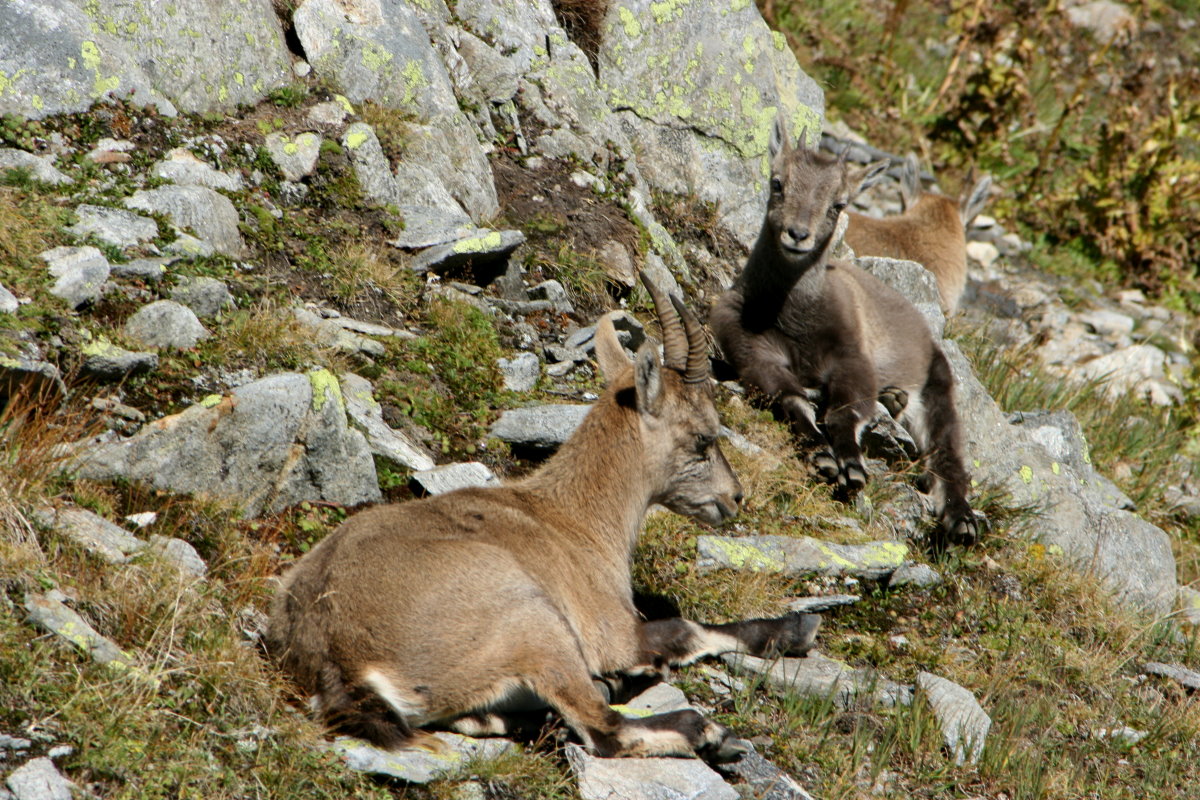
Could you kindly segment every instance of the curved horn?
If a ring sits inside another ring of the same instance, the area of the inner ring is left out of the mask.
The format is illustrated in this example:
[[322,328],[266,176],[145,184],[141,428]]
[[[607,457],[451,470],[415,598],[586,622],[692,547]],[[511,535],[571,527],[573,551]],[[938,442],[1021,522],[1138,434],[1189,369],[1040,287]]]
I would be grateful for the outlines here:
[[702,326],[693,313],[676,296],[671,296],[670,301],[681,318],[688,342],[688,349],[684,382],[690,384],[706,382],[709,376],[709,368],[707,356],[707,340]]
[[679,316],[663,291],[651,281],[644,271],[639,270],[639,277],[651,296],[662,331],[664,354],[664,366],[681,371],[685,369],[688,356],[689,338],[681,325]]

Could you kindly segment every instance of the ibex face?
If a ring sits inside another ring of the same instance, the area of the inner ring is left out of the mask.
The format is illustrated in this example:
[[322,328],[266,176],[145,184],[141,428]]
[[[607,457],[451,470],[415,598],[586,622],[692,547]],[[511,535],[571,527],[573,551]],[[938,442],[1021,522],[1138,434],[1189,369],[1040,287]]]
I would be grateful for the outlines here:
[[765,225],[774,240],[785,263],[797,266],[809,263],[814,256],[819,256],[832,237],[840,214],[852,199],[877,175],[888,166],[886,160],[858,168],[849,168],[844,158],[808,149],[803,131],[794,147],[790,144],[779,114],[772,132],[770,144],[771,171],[770,190]]
[[[660,315],[664,334],[664,367],[660,370],[657,352],[648,347],[639,352],[635,365],[635,396],[640,414],[641,435],[645,446],[646,474],[657,477],[656,485],[651,488],[651,500],[681,514],[709,524],[718,524],[735,515],[742,499],[742,487],[718,445],[720,425],[709,381],[704,334],[697,320],[673,298],[668,298],[647,281]],[[603,319],[596,333],[597,357],[605,375],[618,375],[626,361],[608,318]]]

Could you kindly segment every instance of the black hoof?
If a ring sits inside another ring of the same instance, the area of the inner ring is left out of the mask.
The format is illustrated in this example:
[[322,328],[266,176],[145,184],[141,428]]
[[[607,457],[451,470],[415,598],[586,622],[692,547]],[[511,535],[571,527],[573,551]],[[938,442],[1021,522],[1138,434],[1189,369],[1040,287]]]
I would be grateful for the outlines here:
[[861,462],[849,462],[844,464],[838,476],[837,482],[839,489],[847,494],[852,494],[860,490],[865,486],[867,478],[865,467]]
[[908,402],[908,393],[904,390],[898,387],[892,386],[882,388],[878,396],[878,400],[885,408],[891,416],[895,419],[899,417],[906,407]]
[[834,483],[838,481],[841,471],[837,461],[831,452],[823,450],[815,453],[812,459],[812,463],[822,480],[829,483]]
[[752,750],[752,746],[746,741],[733,736],[727,733],[726,737],[716,744],[704,748],[697,753],[701,758],[712,764],[726,764],[738,761]]

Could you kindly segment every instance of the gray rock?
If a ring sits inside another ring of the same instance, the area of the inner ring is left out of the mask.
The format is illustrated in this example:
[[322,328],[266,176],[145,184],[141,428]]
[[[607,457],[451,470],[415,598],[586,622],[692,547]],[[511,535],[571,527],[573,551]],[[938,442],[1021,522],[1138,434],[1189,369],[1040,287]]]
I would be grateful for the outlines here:
[[102,636],[83,618],[51,593],[44,595],[27,594],[23,603],[32,623],[60,637],[101,664],[126,669],[132,666],[132,659],[112,641]]
[[383,458],[404,468],[418,471],[434,469],[435,462],[424,450],[414,443],[402,432],[389,427],[383,419],[381,406],[375,401],[371,384],[368,380],[352,373],[343,373],[340,377],[347,414],[354,425],[363,431],[372,454]]
[[1053,471],[1055,462],[1066,464],[1091,489],[1094,496],[1117,509],[1134,510],[1136,504],[1109,479],[1096,471],[1090,458],[1089,448],[1081,426],[1072,412],[1064,410],[1055,411],[1015,412],[1009,418],[1010,422],[1026,431],[1032,439],[1042,445],[1054,460],[1051,465]]
[[345,316],[335,316],[330,318],[332,322],[345,330],[370,336],[410,338],[416,338],[413,334],[406,331],[391,328],[387,326],[368,322]]
[[1091,32],[1099,43],[1105,44],[1114,39],[1126,40],[1137,31],[1138,25],[1135,17],[1125,5],[1109,0],[1092,0],[1084,3],[1066,8],[1067,17],[1072,26],[1082,28]]
[[535,387],[540,376],[540,362],[536,355],[528,352],[516,354],[513,358],[498,358],[498,366],[504,380],[504,385],[507,390],[518,392],[529,392]]
[[1098,577],[1115,595],[1118,601],[1160,615],[1172,610],[1176,593],[1176,568],[1168,534],[1128,512],[1113,508],[1109,500],[1095,494],[1089,485],[1068,466],[1052,458],[1043,445],[1012,424],[977,379],[955,342],[942,343],[956,382],[956,402],[963,429],[963,445],[968,467],[977,483],[994,486],[1008,492],[1016,503],[1043,509],[1030,526],[1032,535],[1053,555],[1060,556],[1073,567]]
[[194,347],[200,340],[208,338],[210,332],[201,324],[193,311],[185,306],[170,300],[159,300],[146,305],[128,319],[124,328],[125,335],[131,340],[143,346],[161,349],[166,348],[188,349]]
[[20,304],[17,298],[4,286],[0,285],[0,313],[14,314],[18,311]]
[[7,750],[16,752],[29,749],[32,744],[31,740],[25,738],[12,736],[5,734],[0,734],[0,750]]
[[1178,590],[1178,604],[1180,608],[1179,617],[1188,624],[1195,626],[1200,625],[1200,591],[1182,585]]
[[185,148],[180,147],[168,151],[165,158],[152,166],[150,175],[181,185],[203,186],[214,190],[239,191],[244,186],[241,177],[220,171],[201,159]]
[[71,785],[59,772],[50,758],[42,757],[31,760],[12,772],[5,781],[16,800],[72,800]]
[[699,759],[660,758],[599,758],[589,754],[577,745],[569,744],[566,751],[568,763],[577,780],[580,796],[585,800],[612,800],[617,797],[626,800],[738,800],[739,794],[713,770]]
[[399,206],[405,225],[404,229],[398,237],[389,244],[404,249],[415,250],[448,243],[486,233],[475,226],[461,210],[449,211],[443,208],[415,205]]
[[538,449],[555,449],[570,437],[591,408],[587,405],[549,404],[505,410],[491,428],[492,435],[510,444]]
[[52,529],[83,547],[87,551],[112,564],[123,564],[128,562],[132,556],[145,548],[146,543],[132,536],[122,528],[87,510],[80,508],[65,508],[61,509],[44,509],[35,513],[35,519],[43,526]]
[[[54,186],[58,186],[73,183],[72,179],[57,169],[53,164],[53,156],[40,157],[30,153],[14,148],[0,148],[0,172],[9,170],[20,169],[27,170],[35,180]],[[4,93],[0,93],[1,99]]]
[[440,732],[433,734],[445,747],[439,752],[423,749],[408,749],[392,752],[379,749],[358,740],[342,737],[335,740],[330,747],[343,761],[350,770],[395,778],[411,783],[425,783],[455,773],[472,759],[493,759],[512,750],[515,746],[511,741],[500,739],[476,739],[452,733]]
[[1166,678],[1178,683],[1190,692],[1200,690],[1200,673],[1182,666],[1157,662],[1147,662],[1142,669],[1145,674]]
[[1148,392],[1143,386],[1148,381],[1165,381],[1166,354],[1154,345],[1142,344],[1121,349],[1083,363],[1078,370],[1078,381],[1104,381],[1109,398],[1116,398],[1128,392],[1138,392],[1144,395]]
[[174,116],[177,112],[173,104],[152,87],[152,80],[137,64],[128,50],[105,30],[99,29],[80,6],[68,0],[11,0],[0,5],[0,62],[0,74],[7,76],[0,93],[0,116],[11,114],[28,119],[39,119],[56,114],[84,112],[100,99],[129,98],[137,105],[155,105],[163,115]]
[[546,300],[553,304],[554,312],[562,314],[573,314],[575,310],[565,289],[558,280],[547,280],[531,288],[529,293],[532,298]]
[[158,366],[158,354],[150,352],[133,352],[115,345],[106,338],[101,337],[85,344],[81,350],[83,357],[81,368],[85,374],[106,381],[118,381],[130,375],[153,370]]
[[290,60],[282,29],[269,0],[208,0],[202,3],[177,3],[168,10],[148,3],[123,0],[93,0],[84,6],[94,25],[112,33],[136,59],[139,66],[151,77],[154,87],[170,98],[182,112],[201,112],[256,104],[274,89],[288,84],[291,75]]
[[182,539],[157,535],[151,535],[149,539],[152,550],[174,565],[182,572],[202,579],[207,573],[207,565],[192,545]]
[[104,242],[122,247],[131,247],[158,237],[157,223],[152,219],[120,209],[84,204],[76,208],[77,223],[64,229],[70,234],[82,238],[92,235]]
[[1078,316],[1078,320],[1091,327],[1096,333],[1105,336],[1127,335],[1132,333],[1135,323],[1133,318],[1125,314],[1107,310],[1101,309],[1083,313]]
[[362,122],[356,122],[347,127],[341,142],[354,169],[357,180],[366,199],[380,206],[416,206],[434,209],[450,217],[464,216],[464,211],[438,177],[429,172],[423,184],[401,188],[398,183],[376,134],[371,126]]
[[465,462],[445,465],[415,472],[412,476],[413,483],[423,492],[430,495],[437,495],[463,488],[474,487],[499,486],[500,482],[487,466],[479,462]]
[[915,460],[919,454],[919,450],[910,433],[899,423],[895,420],[881,403],[876,402],[874,414],[861,431],[860,442],[865,452],[872,457],[881,458],[891,463],[907,460]]
[[127,207],[164,215],[182,228],[190,228],[196,235],[210,244],[220,253],[235,258],[246,256],[247,251],[238,228],[238,214],[230,200],[217,192],[204,186],[186,185],[182,186],[166,186],[138,191],[124,201]]
[[907,544],[897,541],[880,541],[857,545],[834,544],[803,536],[761,535],[734,537],[703,535],[697,538],[698,566],[702,571],[729,568],[756,572],[760,571],[793,575],[844,575],[874,579],[888,576],[904,562],[909,552]]
[[888,587],[893,589],[904,586],[912,586],[918,588],[930,588],[941,584],[944,580],[939,573],[927,564],[906,562],[894,571],[888,581]]
[[690,704],[683,692],[678,688],[667,683],[658,683],[643,692],[623,705],[613,707],[626,716],[636,717],[640,718],[652,715],[690,708]]
[[572,348],[559,345],[549,345],[544,348],[544,352],[548,360],[555,363],[568,362],[573,364],[585,362],[588,358],[586,353],[581,349]]
[[212,256],[217,252],[212,244],[183,231],[176,226],[172,226],[176,235],[175,239],[164,246],[164,251],[175,256],[180,256],[188,258],[204,258]]
[[740,797],[756,800],[815,800],[812,796],[790,776],[774,764],[759,754],[752,744],[747,742],[750,750],[737,761],[728,764],[718,765],[718,770],[723,774],[737,779],[737,789]]
[[517,93],[519,85],[519,74],[514,64],[499,51],[467,31],[460,31],[458,35],[457,50],[467,65],[466,75],[475,94],[481,99],[489,103],[500,104],[512,99]]
[[293,313],[298,323],[312,331],[318,343],[349,353],[361,353],[371,356],[383,356],[386,352],[386,348],[382,343],[351,332],[332,320],[327,320],[304,308],[294,308]]
[[338,127],[344,123],[348,112],[345,106],[337,100],[332,100],[313,105],[307,112],[305,119],[308,124],[322,129]]
[[67,389],[56,366],[47,362],[24,356],[14,358],[0,354],[0,407],[4,407],[14,396],[21,395],[40,403],[47,404],[67,395]]
[[629,140],[638,141],[638,166],[645,179],[657,189],[716,203],[723,223],[747,246],[751,246],[761,226],[766,184],[762,166],[775,113],[784,114],[793,137],[806,128],[814,138],[821,127],[823,100],[820,88],[801,71],[782,37],[769,32],[755,5],[702,0],[688,4],[663,6],[648,0],[621,0],[610,4],[599,54],[600,87],[611,108],[615,109]]
[[894,683],[871,669],[854,669],[840,662],[812,653],[804,658],[788,658],[764,659],[737,653],[722,655],[723,660],[735,673],[762,678],[774,688],[804,696],[831,698],[837,708],[846,709],[865,699],[886,707],[910,704],[912,699],[913,688]]
[[225,283],[214,278],[201,276],[197,277],[181,276],[176,287],[171,291],[171,299],[188,307],[199,317],[214,318],[222,311],[234,305],[234,298]]
[[500,210],[489,162],[472,129],[462,112],[456,112],[453,116],[424,125],[414,125],[407,131],[403,158],[395,166],[396,187],[401,194],[401,204],[413,204],[431,177],[441,185],[475,222],[482,224],[497,217]]
[[80,476],[100,480],[122,478],[170,491],[208,496],[239,504],[246,517],[275,512],[305,500],[321,500],[349,506],[381,499],[372,458],[363,435],[349,426],[339,382],[328,370],[318,369],[305,374],[281,373],[239,386],[228,397],[212,396],[182,412],[150,423],[134,436],[124,440],[78,447],[75,456]]
[[279,168],[287,181],[298,181],[314,173],[319,158],[322,138],[315,133],[305,132],[292,137],[280,132],[273,132],[265,137],[265,146],[272,159]]
[[787,600],[789,611],[803,613],[816,613],[855,603],[862,598],[858,595],[832,595],[826,596],[795,598]]
[[948,680],[927,672],[919,672],[917,678],[916,688],[924,695],[941,727],[944,741],[950,750],[956,765],[977,762],[983,751],[991,724],[991,720],[970,691]]
[[1126,726],[1120,726],[1109,728],[1099,728],[1093,731],[1092,735],[1096,738],[1114,740],[1129,746],[1135,745],[1150,734],[1146,732]]
[[48,263],[50,274],[58,279],[49,291],[66,301],[71,308],[76,309],[95,301],[101,296],[103,285],[110,275],[110,266],[103,254],[94,246],[80,247],[58,247],[41,253],[40,257]]
[[457,101],[443,63],[430,43],[428,35],[412,8],[399,0],[384,0],[356,6],[350,11],[335,0],[305,0],[292,15],[295,29],[308,61],[318,75],[324,77],[354,104],[370,99],[386,108],[397,109],[423,121],[450,116],[458,110]]
[[[644,326],[633,315],[623,311],[612,311],[607,315],[612,322],[620,343],[629,350],[636,352],[646,340]],[[593,353],[595,348],[594,337],[597,325],[593,324],[578,330],[568,336],[564,342],[564,347],[581,350],[586,353]]]
[[420,273],[451,270],[469,263],[478,266],[506,259],[516,248],[525,242],[525,235],[517,230],[491,231],[479,229],[473,236],[453,242],[428,248],[419,253],[412,261],[410,265],[413,270]]
[[902,294],[913,303],[925,319],[934,335],[935,340],[941,340],[945,325],[945,317],[942,311],[940,296],[936,281],[931,272],[917,262],[875,257],[863,257],[855,260],[858,266]]

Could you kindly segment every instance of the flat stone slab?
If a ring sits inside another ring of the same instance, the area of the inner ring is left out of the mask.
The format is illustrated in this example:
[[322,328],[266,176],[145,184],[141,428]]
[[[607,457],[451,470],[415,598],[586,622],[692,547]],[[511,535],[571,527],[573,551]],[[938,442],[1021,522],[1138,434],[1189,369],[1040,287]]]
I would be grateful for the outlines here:
[[939,585],[943,582],[942,576],[931,567],[925,564],[906,562],[893,572],[888,582],[888,588],[897,588],[903,586],[912,586],[918,588],[928,588]]
[[365,435],[371,453],[406,468],[419,471],[432,470],[435,466],[434,460],[402,432],[391,428],[383,419],[381,406],[374,400],[372,386],[368,380],[352,373],[345,373],[339,376],[348,417]]
[[699,759],[677,758],[599,758],[591,755],[578,745],[570,744],[566,750],[568,763],[577,780],[580,794],[584,800],[705,800],[738,800],[739,793],[723,780],[720,775]]
[[212,334],[202,325],[194,312],[182,304],[169,300],[159,300],[146,305],[129,317],[124,328],[125,335],[135,342],[145,347],[186,349],[194,346]]
[[40,182],[56,186],[73,183],[72,179],[54,167],[52,157],[42,157],[14,148],[0,148],[0,171],[7,171],[17,169],[28,170],[34,179]]
[[170,185],[151,189],[139,190],[123,202],[130,209],[163,214],[181,228],[188,228],[222,254],[236,258],[245,257],[247,250],[238,228],[239,218],[236,209],[228,198],[205,186],[193,185]]
[[425,492],[431,495],[441,494],[461,488],[495,486],[500,484],[499,480],[486,465],[479,462],[462,462],[464,463],[449,464],[417,472],[412,475],[412,481]]
[[917,677],[916,688],[924,695],[940,724],[944,740],[957,765],[977,762],[982,753],[991,724],[991,720],[970,691],[949,680],[927,672],[920,672]]
[[61,775],[51,759],[47,757],[40,757],[31,760],[15,770],[8,776],[6,783],[16,800],[72,800],[71,783]]
[[24,604],[32,623],[60,637],[101,664],[113,666],[123,669],[132,667],[132,660],[114,642],[102,636],[85,620],[61,601],[55,591],[42,595],[26,594]]
[[93,236],[107,243],[121,247],[131,247],[158,237],[157,223],[152,219],[121,209],[86,204],[82,204],[74,210],[78,221],[73,225],[65,228],[66,232],[81,238]]
[[101,296],[103,285],[110,275],[110,266],[104,255],[94,246],[78,247],[58,247],[41,253],[40,257],[48,264],[50,274],[58,279],[50,290],[52,294],[65,300],[71,308],[76,309],[95,301]]
[[1147,662],[1142,669],[1144,673],[1173,680],[1180,684],[1190,692],[1200,689],[1200,673],[1182,666],[1155,662]]
[[164,159],[151,167],[151,175],[181,185],[196,185],[218,190],[238,191],[244,186],[240,176],[221,172],[196,156],[185,148],[176,148],[169,151]]
[[816,613],[855,603],[862,598],[858,595],[830,595],[832,596],[796,598],[788,600],[788,607],[790,611],[802,613]]
[[311,330],[319,343],[349,353],[363,353],[370,356],[383,356],[386,352],[386,347],[381,343],[348,330],[337,324],[335,320],[326,319],[304,308],[294,308],[293,313],[297,321],[303,326]]
[[119,278],[144,280],[150,282],[157,282],[165,276],[167,265],[175,259],[152,257],[135,259],[125,263],[111,265],[111,275]]
[[745,742],[751,749],[737,761],[717,766],[718,771],[724,775],[735,778],[740,797],[756,800],[814,800],[813,796],[806,791],[798,782],[773,763],[759,754],[752,743]]
[[390,244],[402,249],[417,250],[462,240],[487,232],[474,225],[465,213],[432,206],[400,205],[399,209],[405,224],[404,230]]
[[151,535],[149,539],[150,543],[150,549],[175,566],[183,573],[199,578],[205,577],[207,573],[207,564],[191,544],[179,538],[156,535]]
[[431,734],[445,746],[440,752],[417,748],[391,752],[376,748],[356,739],[340,736],[329,747],[339,755],[348,768],[355,771],[395,778],[412,783],[425,783],[454,773],[468,761],[477,758],[495,758],[515,748],[514,742],[502,739],[476,739],[452,733],[440,732]]
[[134,537],[122,528],[92,512],[81,508],[70,508],[54,509],[50,508],[37,511],[34,516],[38,523],[52,529],[80,545],[89,552],[112,564],[123,564],[128,562],[132,556],[146,547],[146,543]]
[[455,269],[468,263],[484,264],[506,258],[519,246],[525,242],[525,234],[515,230],[500,231],[479,229],[471,235],[453,242],[428,248],[420,252],[412,259],[410,266],[415,272],[422,273]]
[[288,181],[298,181],[314,172],[320,155],[322,137],[314,133],[308,132],[301,133],[293,137],[281,132],[272,132],[265,137],[265,146],[272,159]]
[[857,545],[834,544],[807,537],[792,537],[776,535],[760,535],[737,537],[703,535],[698,538],[698,566],[704,571],[722,568],[770,572],[791,575],[847,575],[855,577],[876,579],[890,575],[906,560],[909,551],[907,545],[898,541],[880,541]]
[[4,286],[0,285],[0,313],[16,313],[19,308],[20,304],[17,298]]
[[814,653],[802,658],[782,658],[769,660],[738,653],[722,655],[723,661],[737,673],[764,678],[773,688],[813,697],[831,697],[836,707],[843,709],[851,707],[859,700],[869,700],[886,707],[911,704],[913,692],[911,687],[895,683],[873,670],[850,667],[843,663]]
[[591,405],[561,404],[548,404],[504,411],[491,428],[491,435],[511,444],[538,449],[554,449],[560,446],[571,436],[590,410]]
[[130,351],[115,345],[105,338],[100,338],[84,345],[81,350],[83,357],[81,368],[85,373],[103,380],[120,380],[128,375],[154,370],[158,364],[158,354],[151,352],[140,352]]
[[669,683],[660,683],[654,685],[626,703],[611,706],[616,710],[626,716],[641,718],[662,713],[690,708],[691,704],[681,690]]

